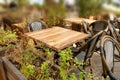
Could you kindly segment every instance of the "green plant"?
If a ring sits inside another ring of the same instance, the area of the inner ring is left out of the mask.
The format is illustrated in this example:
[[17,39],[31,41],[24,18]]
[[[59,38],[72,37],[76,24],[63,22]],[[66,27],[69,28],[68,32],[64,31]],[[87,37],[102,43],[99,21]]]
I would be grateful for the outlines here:
[[42,79],[46,79],[50,77],[50,76],[49,63],[51,62],[48,61],[44,61],[46,62],[43,62],[40,68],[42,75],[41,73]]
[[50,57],[51,53],[49,48],[46,48],[44,49],[47,57]]
[[74,66],[77,68],[84,65],[86,64],[82,61],[78,61],[77,57],[75,57],[74,60]]
[[56,5],[53,1],[49,0],[45,2],[47,3],[44,5],[45,11],[46,17],[45,15],[45,20],[49,26],[61,25],[63,21],[64,17],[65,19],[66,14],[64,6],[64,0],[60,0],[58,4],[57,2]]
[[70,76],[71,77],[67,80],[77,80],[75,73],[72,73]]
[[84,80],[85,76],[87,80],[93,80],[93,75],[89,73],[89,74],[86,75],[86,73],[83,69],[79,74],[79,80]]
[[50,65],[50,62],[48,61],[43,62],[40,66],[35,66],[34,70],[34,74],[33,77],[37,80],[55,80],[50,76],[51,74],[50,73],[50,69],[51,69],[49,65]]
[[[79,16],[86,17],[87,17],[91,15],[95,15],[99,13],[101,13],[102,7],[101,6],[104,2],[106,0],[87,0],[89,1],[83,0],[76,0],[76,3],[79,8]],[[89,4],[88,5],[88,3],[89,3]]]
[[17,40],[17,36],[15,32],[7,31],[2,30],[4,29],[0,29],[0,45],[9,45],[13,42],[16,42]]
[[[30,47],[30,45],[28,49],[28,47],[23,50],[21,54],[16,58],[21,58],[15,61],[18,61],[20,63],[21,67],[20,69],[21,73],[23,73],[28,79],[32,77],[36,79],[37,80],[77,80],[78,78],[80,79],[78,80],[83,80],[86,74],[86,72],[81,70],[80,75],[79,73],[79,77],[77,75],[76,77],[76,73],[72,72],[71,74],[70,71],[80,67],[83,65],[84,65],[84,63],[80,61],[78,61],[76,57],[74,58],[70,48],[72,47],[65,48],[67,49],[62,50],[58,53],[57,54],[59,55],[58,59],[56,59],[58,62],[58,66],[59,66],[58,68],[54,67],[54,64],[51,64],[51,61],[45,60],[41,60],[39,56],[34,53],[38,53],[38,49],[37,51],[34,47]],[[46,54],[45,55],[49,57],[51,54],[51,50],[48,48],[42,47],[43,51],[45,51]],[[92,79],[92,75],[90,73],[87,77],[88,80],[91,80]],[[34,61],[38,63],[39,65],[34,64]]]
[[29,0],[18,0],[18,3],[19,7],[28,5],[29,4]]
[[87,80],[93,80],[93,75],[89,73],[87,77]]
[[21,74],[22,72],[28,79],[30,76],[34,76],[35,72],[34,68],[35,70],[35,65],[33,65],[33,62],[38,56],[32,52],[36,51],[35,50],[34,48],[30,47],[25,50],[23,52],[20,56],[20,60],[18,61],[21,65],[20,72],[21,70]]
[[[59,61],[60,69],[60,74],[59,74],[62,79],[63,80],[77,80],[78,79],[75,73],[73,73],[68,76],[69,72],[71,69],[72,67],[74,69],[79,68],[84,65],[86,64],[82,61],[78,61],[78,60],[75,56],[73,59],[73,54],[70,48],[72,47],[69,47],[67,48],[66,49],[59,52],[60,59],[59,57],[59,59],[60,63]],[[79,76],[79,80],[84,80],[84,78],[86,74],[86,72],[82,70],[81,72],[80,70]],[[88,80],[91,80],[93,76],[92,76],[90,73],[87,77]]]
[[84,80],[85,74],[86,74],[85,71],[81,71],[79,74],[79,80]]
[[58,55],[60,56],[59,61],[60,59],[60,63],[59,63],[61,67],[69,67],[70,66],[70,62],[68,61],[72,60],[72,56],[73,52],[72,54],[70,47],[66,48],[66,49],[59,52]]
[[22,65],[22,66],[20,70],[22,74],[23,73],[28,79],[29,76],[33,76],[35,72],[34,71],[35,66],[33,65],[27,64],[29,65],[23,64]]
[[59,68],[60,70],[60,74],[59,74],[62,79],[63,80],[67,80],[68,78],[68,76],[66,70],[65,70],[61,68]]
[[12,50],[15,49],[18,39],[16,33],[9,31],[5,31],[2,29],[0,29],[0,49],[1,55],[4,55],[8,56],[8,54],[9,54],[14,51]]
[[[25,50],[21,56],[21,63],[23,63],[27,65],[28,64],[32,64],[33,60],[34,60],[39,56],[35,55],[32,51],[31,53],[31,48],[30,50],[28,49],[26,50]],[[32,48],[32,50],[33,50],[33,49]]]

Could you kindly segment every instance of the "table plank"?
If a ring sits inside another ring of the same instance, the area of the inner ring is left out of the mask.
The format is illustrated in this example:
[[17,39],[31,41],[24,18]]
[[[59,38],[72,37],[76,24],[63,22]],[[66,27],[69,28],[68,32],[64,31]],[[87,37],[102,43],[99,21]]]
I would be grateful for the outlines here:
[[[71,32],[71,31],[66,31],[67,32],[59,33],[59,34],[57,34],[41,39],[42,41],[49,42],[49,43],[52,43],[51,45],[58,44],[60,43],[70,39],[70,38],[72,38],[81,34],[77,33],[74,35],[74,32]],[[55,43],[53,44],[53,43]],[[67,36],[67,37],[66,37]]]
[[41,31],[38,31],[26,33],[26,35],[33,36],[41,34],[41,36],[43,32],[45,34],[46,32],[46,34],[55,33],[59,31],[59,32],[63,29],[57,28],[59,27],[54,27],[54,29],[52,28],[45,29]]
[[37,39],[43,39],[49,37],[53,38],[52,37],[53,35],[60,34],[66,32],[68,30],[62,30],[55,28],[56,29],[52,29],[44,30],[40,32],[38,31],[37,33],[36,31],[34,35],[34,33],[32,34],[29,35]]
[[24,35],[31,37],[33,39],[43,43],[49,47],[54,49],[55,50],[59,51],[60,50],[65,48],[66,47],[70,46],[70,45],[86,38],[90,36],[91,35],[80,32],[74,31],[72,30],[59,27],[54,27],[52,28],[46,29],[39,31],[27,33]]
[[77,24],[81,24],[82,22],[83,21],[84,21],[90,24],[93,22],[97,21],[95,20],[94,20],[83,18],[67,18],[63,20],[67,21],[65,22],[69,22]]
[[[60,50],[71,45],[73,43],[79,42],[80,41],[88,37],[88,35],[84,35],[84,37],[81,36],[83,35],[78,35],[80,34],[77,35],[68,37],[58,41],[59,42],[57,42],[53,44],[50,44],[54,46],[54,48],[57,48],[55,49]],[[79,37],[80,36],[82,37]]]

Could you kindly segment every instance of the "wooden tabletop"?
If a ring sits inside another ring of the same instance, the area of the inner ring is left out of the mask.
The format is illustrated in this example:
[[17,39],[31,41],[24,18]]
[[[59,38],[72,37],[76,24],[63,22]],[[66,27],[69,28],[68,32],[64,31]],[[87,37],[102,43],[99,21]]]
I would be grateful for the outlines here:
[[84,18],[68,18],[64,19],[64,21],[73,23],[77,24],[81,24],[83,20],[84,21],[88,23],[88,24],[92,24],[91,23],[96,21],[97,20],[93,20]]
[[91,35],[80,32],[74,31],[72,30],[59,27],[52,27],[54,28],[50,28],[34,32],[26,33],[24,34],[27,36],[35,40],[39,41],[43,43],[49,47],[57,51],[61,51],[60,50],[65,48],[73,44],[74,43],[78,42],[84,39],[89,37]]

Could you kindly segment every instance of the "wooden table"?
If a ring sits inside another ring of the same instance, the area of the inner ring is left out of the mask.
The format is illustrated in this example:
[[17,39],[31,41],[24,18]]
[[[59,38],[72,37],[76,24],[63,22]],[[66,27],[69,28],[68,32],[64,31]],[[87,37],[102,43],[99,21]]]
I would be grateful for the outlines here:
[[54,50],[59,51],[62,49],[63,49],[73,44],[74,43],[78,42],[84,39],[89,37],[91,35],[80,32],[74,31],[72,30],[59,27],[56,26],[56,27],[46,29],[34,32],[26,33],[24,34],[27,36],[33,39],[43,43]]
[[91,24],[91,23],[96,21],[97,20],[92,20],[84,18],[67,18],[63,20],[66,22],[72,23],[72,30],[74,30],[78,31],[79,26],[78,28],[78,26],[82,24],[82,21],[84,21],[89,24]]
[[64,21],[73,23],[77,24],[81,24],[82,22],[83,21],[84,21],[90,24],[93,22],[97,21],[96,20],[92,20],[84,18],[67,18],[65,19],[64,20]]

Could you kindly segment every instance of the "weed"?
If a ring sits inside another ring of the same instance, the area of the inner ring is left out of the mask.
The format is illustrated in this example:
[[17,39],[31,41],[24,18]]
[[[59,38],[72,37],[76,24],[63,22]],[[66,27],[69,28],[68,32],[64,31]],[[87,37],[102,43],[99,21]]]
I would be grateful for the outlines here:
[[34,71],[35,66],[33,65],[27,64],[29,65],[22,64],[22,66],[20,70],[22,74],[23,73],[28,79],[29,76],[33,76],[35,72]]
[[14,33],[10,31],[5,31],[1,29],[0,30],[0,45],[4,46],[5,45],[9,46],[12,42],[16,42],[17,40],[17,36],[15,32]]

